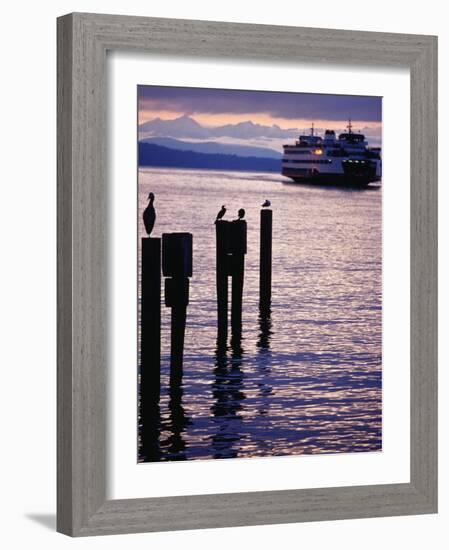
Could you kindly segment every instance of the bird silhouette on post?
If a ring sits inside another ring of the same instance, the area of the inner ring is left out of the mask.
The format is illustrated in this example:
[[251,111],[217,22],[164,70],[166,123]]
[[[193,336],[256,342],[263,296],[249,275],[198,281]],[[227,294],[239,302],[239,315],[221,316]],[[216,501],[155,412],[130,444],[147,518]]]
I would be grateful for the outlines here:
[[263,208],[267,208],[271,206],[271,203],[267,198],[264,203],[261,205]]
[[154,227],[155,222],[156,218],[156,212],[153,204],[155,197],[151,191],[148,196],[149,203],[145,209],[143,213],[143,220],[146,231],[149,237]]
[[216,219],[214,223],[217,223],[217,221],[221,220],[225,214],[226,213],[226,209],[225,205],[222,205],[221,209],[218,213]]
[[244,218],[245,214],[245,210],[242,208],[238,210],[238,220],[242,220]]

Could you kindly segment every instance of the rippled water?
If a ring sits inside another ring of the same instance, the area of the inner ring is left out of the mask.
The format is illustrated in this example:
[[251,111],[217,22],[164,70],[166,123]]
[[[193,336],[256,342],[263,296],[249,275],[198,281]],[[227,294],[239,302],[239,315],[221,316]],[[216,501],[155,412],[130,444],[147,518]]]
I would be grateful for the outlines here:
[[[191,279],[185,343],[183,385],[177,392],[169,392],[170,310],[162,306],[162,341],[161,400],[154,419],[154,448],[148,456],[139,454],[139,461],[200,459],[347,452],[376,451],[381,449],[382,376],[381,371],[381,188],[355,190],[290,184],[276,174],[162,169],[148,168],[139,171],[139,214],[145,208],[150,190],[156,194],[157,221],[152,236],[159,236],[164,232],[187,231],[193,234],[193,275]],[[243,304],[243,337],[240,345],[230,346],[224,355],[216,351],[215,234],[214,219],[223,202],[228,208],[227,219],[235,219],[238,208],[245,207],[248,226],[248,252],[246,256]],[[267,198],[271,199],[273,212],[273,284],[271,317],[259,318],[258,299],[259,212],[261,203]],[[141,223],[138,234],[145,235]]]

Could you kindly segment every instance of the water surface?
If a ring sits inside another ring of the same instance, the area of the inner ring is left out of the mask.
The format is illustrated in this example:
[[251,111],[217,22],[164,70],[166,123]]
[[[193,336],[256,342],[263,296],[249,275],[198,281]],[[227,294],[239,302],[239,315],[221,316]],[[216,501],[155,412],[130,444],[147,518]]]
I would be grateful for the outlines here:
[[[148,457],[139,453],[139,461],[229,458],[322,453],[377,451],[381,449],[381,192],[379,188],[359,190],[291,184],[276,174],[147,168],[139,170],[139,220],[150,191],[156,194],[157,221],[152,236],[160,236],[165,232],[187,231],[193,233],[193,266],[186,329],[183,384],[174,391],[169,391],[170,311],[162,305],[161,399],[154,418],[154,448]],[[238,208],[245,207],[248,226],[248,252],[246,256],[242,339],[221,353],[216,348],[215,239],[214,218],[223,203],[229,208],[225,219],[236,219]],[[273,286],[271,315],[260,317],[258,308],[259,232],[260,204],[267,198],[271,200],[273,212]],[[146,235],[140,222],[139,236]]]

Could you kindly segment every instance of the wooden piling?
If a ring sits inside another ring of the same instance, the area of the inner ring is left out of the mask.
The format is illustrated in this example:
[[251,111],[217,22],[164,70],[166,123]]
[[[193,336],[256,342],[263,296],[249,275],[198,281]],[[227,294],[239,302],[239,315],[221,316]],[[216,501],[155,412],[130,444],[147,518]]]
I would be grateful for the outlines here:
[[155,421],[160,395],[161,313],[161,238],[142,238],[141,243],[141,298],[140,321],[141,336],[140,353],[140,400],[139,404],[140,416],[140,422],[141,454],[146,457],[154,456],[156,443]]
[[242,332],[242,304],[244,280],[244,260],[247,249],[247,225],[245,220],[236,220],[231,223],[230,243],[229,250],[231,254],[232,276],[232,293],[231,316],[231,329],[233,338],[239,340]]
[[160,354],[161,346],[160,342],[161,328],[161,238],[142,238],[141,243],[141,354],[141,395],[142,403],[159,398],[160,388]]
[[183,358],[187,307],[189,299],[189,279],[186,277],[173,277],[165,280],[165,305],[171,308],[171,332],[170,355],[170,387],[178,386],[182,383],[183,367]]
[[234,254],[232,258],[233,271],[232,278],[232,293],[231,316],[231,330],[233,338],[241,339],[242,329],[242,304],[244,280],[244,254]]
[[216,280],[217,302],[217,341],[218,347],[222,347],[227,340],[228,326],[228,285],[229,263],[228,257],[229,241],[229,230],[230,222],[222,220],[220,220],[215,223],[216,229]]
[[162,268],[164,276],[168,277],[165,281],[165,305],[171,308],[171,344],[170,367],[170,386],[179,386],[182,381],[184,344],[187,306],[189,302],[189,278],[192,274],[192,235],[188,233],[171,233],[162,235]]
[[259,310],[266,313],[270,308],[271,304],[272,270],[272,209],[263,209],[260,213],[260,256],[259,299]]

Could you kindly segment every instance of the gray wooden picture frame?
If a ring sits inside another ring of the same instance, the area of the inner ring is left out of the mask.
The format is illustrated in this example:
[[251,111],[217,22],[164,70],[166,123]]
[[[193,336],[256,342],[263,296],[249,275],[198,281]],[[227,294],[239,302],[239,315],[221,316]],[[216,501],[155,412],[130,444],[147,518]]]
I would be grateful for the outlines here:
[[[58,446],[57,531],[74,536],[204,528],[432,513],[437,511],[437,37],[428,36],[195,21],[75,13],[58,18],[58,412]],[[411,75],[411,297],[411,478],[410,483],[118,500],[106,499],[106,442],[107,316],[107,233],[106,120],[106,54],[108,50],[123,50],[161,54],[237,59],[242,58],[272,61],[343,63],[408,67]]]

